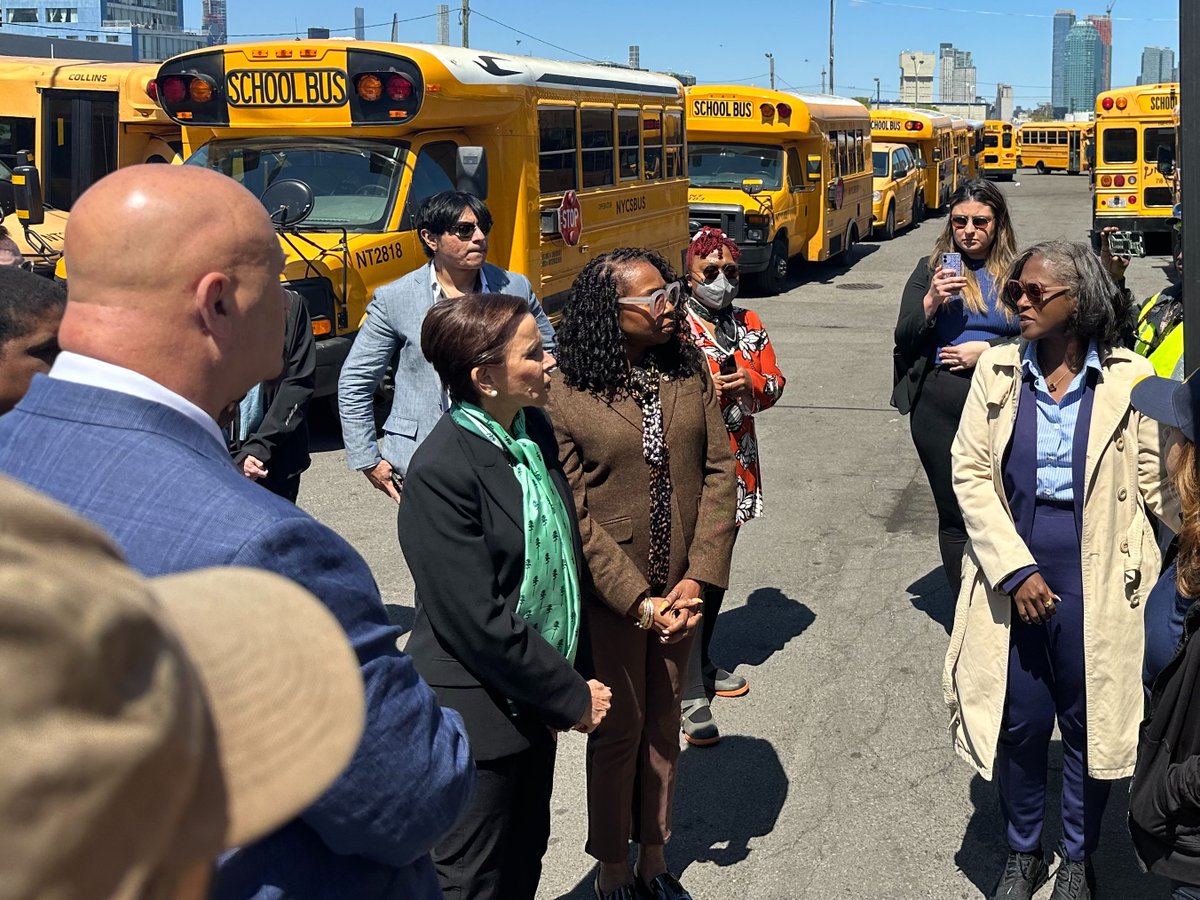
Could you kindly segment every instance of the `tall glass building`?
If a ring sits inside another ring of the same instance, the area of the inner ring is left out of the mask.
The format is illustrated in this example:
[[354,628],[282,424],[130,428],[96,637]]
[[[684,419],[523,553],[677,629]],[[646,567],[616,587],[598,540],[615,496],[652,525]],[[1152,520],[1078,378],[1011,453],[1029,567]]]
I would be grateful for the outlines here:
[[[76,41],[81,44],[102,43],[132,45],[134,60],[160,60],[179,53],[205,46],[206,40],[200,33],[184,31],[183,0],[0,0],[0,20],[6,33]],[[75,57],[88,58],[88,51],[82,45]]]
[[1052,94],[1051,103],[1056,118],[1060,118],[1067,113],[1065,97],[1066,57],[1066,38],[1076,19],[1074,10],[1056,10],[1053,20],[1052,73]]
[[1096,27],[1092,22],[1085,21],[1074,23],[1067,35],[1065,53],[1064,101],[1065,105],[1064,114],[1093,110],[1097,94],[1105,89],[1106,48]]

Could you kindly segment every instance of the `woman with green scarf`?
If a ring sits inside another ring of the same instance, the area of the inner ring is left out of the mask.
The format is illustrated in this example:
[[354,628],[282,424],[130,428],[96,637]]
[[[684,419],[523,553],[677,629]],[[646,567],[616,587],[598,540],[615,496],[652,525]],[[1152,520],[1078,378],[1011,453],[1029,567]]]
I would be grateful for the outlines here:
[[416,585],[416,618],[406,650],[443,705],[461,712],[478,772],[475,795],[468,812],[432,851],[444,896],[522,900],[535,897],[549,835],[550,807],[557,732],[572,729],[590,733],[603,719],[612,697],[606,685],[586,680],[573,668],[580,641],[580,576],[584,561],[570,490],[559,464],[554,432],[544,412],[554,360],[543,353],[540,334],[524,300],[506,295],[469,294],[433,304],[421,330],[421,349],[444,383],[446,412],[419,447],[408,469],[398,521],[400,544]]

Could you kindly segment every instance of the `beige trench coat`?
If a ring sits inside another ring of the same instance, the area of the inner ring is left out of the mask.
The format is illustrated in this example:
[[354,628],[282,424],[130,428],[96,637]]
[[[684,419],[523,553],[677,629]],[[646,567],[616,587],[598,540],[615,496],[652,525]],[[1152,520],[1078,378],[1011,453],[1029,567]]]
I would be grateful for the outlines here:
[[[1097,779],[1117,779],[1132,774],[1142,712],[1143,604],[1159,574],[1161,559],[1146,511],[1151,511],[1178,530],[1178,503],[1167,489],[1160,425],[1129,407],[1131,389],[1139,379],[1154,373],[1149,362],[1127,350],[1115,349],[1102,355],[1101,374],[1095,392],[1085,463],[1082,548],[1088,773]],[[1002,482],[1002,461],[1014,429],[1025,340],[992,347],[979,360],[952,450],[953,481],[969,538],[964,557],[963,581],[943,675],[945,698],[951,713],[950,731],[956,751],[990,781],[1004,712],[1013,600],[996,588],[1010,574],[1036,561],[1016,530]]]

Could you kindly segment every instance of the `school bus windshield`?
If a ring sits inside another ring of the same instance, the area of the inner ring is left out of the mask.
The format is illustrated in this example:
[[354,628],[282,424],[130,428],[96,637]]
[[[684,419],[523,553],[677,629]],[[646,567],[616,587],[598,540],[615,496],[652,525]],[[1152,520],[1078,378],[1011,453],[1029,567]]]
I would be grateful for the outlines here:
[[314,192],[313,209],[303,226],[307,229],[334,228],[357,232],[374,232],[384,228],[389,218],[403,171],[407,145],[402,143],[354,139],[307,139],[298,137],[283,139],[272,138],[254,139],[215,140],[203,145],[187,160],[187,164],[208,167],[234,178],[257,196],[277,180],[294,179],[304,183]]
[[873,177],[885,178],[889,176],[890,151],[873,151],[872,155],[873,165]]
[[761,180],[763,189],[767,191],[779,190],[782,186],[783,160],[783,148],[761,145],[740,145],[688,142],[689,172],[692,185],[700,187],[723,187],[741,189],[744,180]]

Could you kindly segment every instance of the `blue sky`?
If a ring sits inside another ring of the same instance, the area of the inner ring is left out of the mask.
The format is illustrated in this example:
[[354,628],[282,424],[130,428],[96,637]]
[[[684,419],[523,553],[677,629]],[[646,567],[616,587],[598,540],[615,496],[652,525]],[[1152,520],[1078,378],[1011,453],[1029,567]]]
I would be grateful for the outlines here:
[[[471,46],[481,49],[578,61],[584,58],[625,61],[629,44],[640,44],[643,67],[693,73],[701,82],[767,83],[767,52],[774,53],[778,86],[816,92],[820,89],[822,67],[828,65],[828,0],[760,0],[756,3],[662,0],[607,0],[603,3],[564,0],[471,0]],[[873,95],[875,77],[879,77],[884,100],[898,94],[898,55],[902,50],[935,50],[943,40],[974,54],[980,96],[994,97],[996,81],[1013,84],[1016,106],[1032,106],[1050,95],[1051,18],[1059,5],[1070,9],[1073,4],[1028,0],[835,0],[835,90],[842,95]],[[1179,0],[1117,0],[1113,12],[1114,50],[1112,72],[1114,86],[1136,83],[1143,46],[1166,46],[1178,50]],[[260,33],[288,33],[319,25],[352,33],[354,0],[333,4],[311,0],[227,1],[230,37]],[[374,0],[357,0],[365,7],[368,38],[389,39],[393,12],[401,18],[400,39],[429,42],[436,40],[435,1],[419,0],[387,4]],[[1076,16],[1103,13],[1108,0],[1092,0],[1091,5],[1074,5]],[[447,0],[451,8],[451,42],[459,43],[458,0]],[[189,26],[200,25],[200,0],[186,0]],[[738,9],[754,9],[754,14],[738,17]]]

